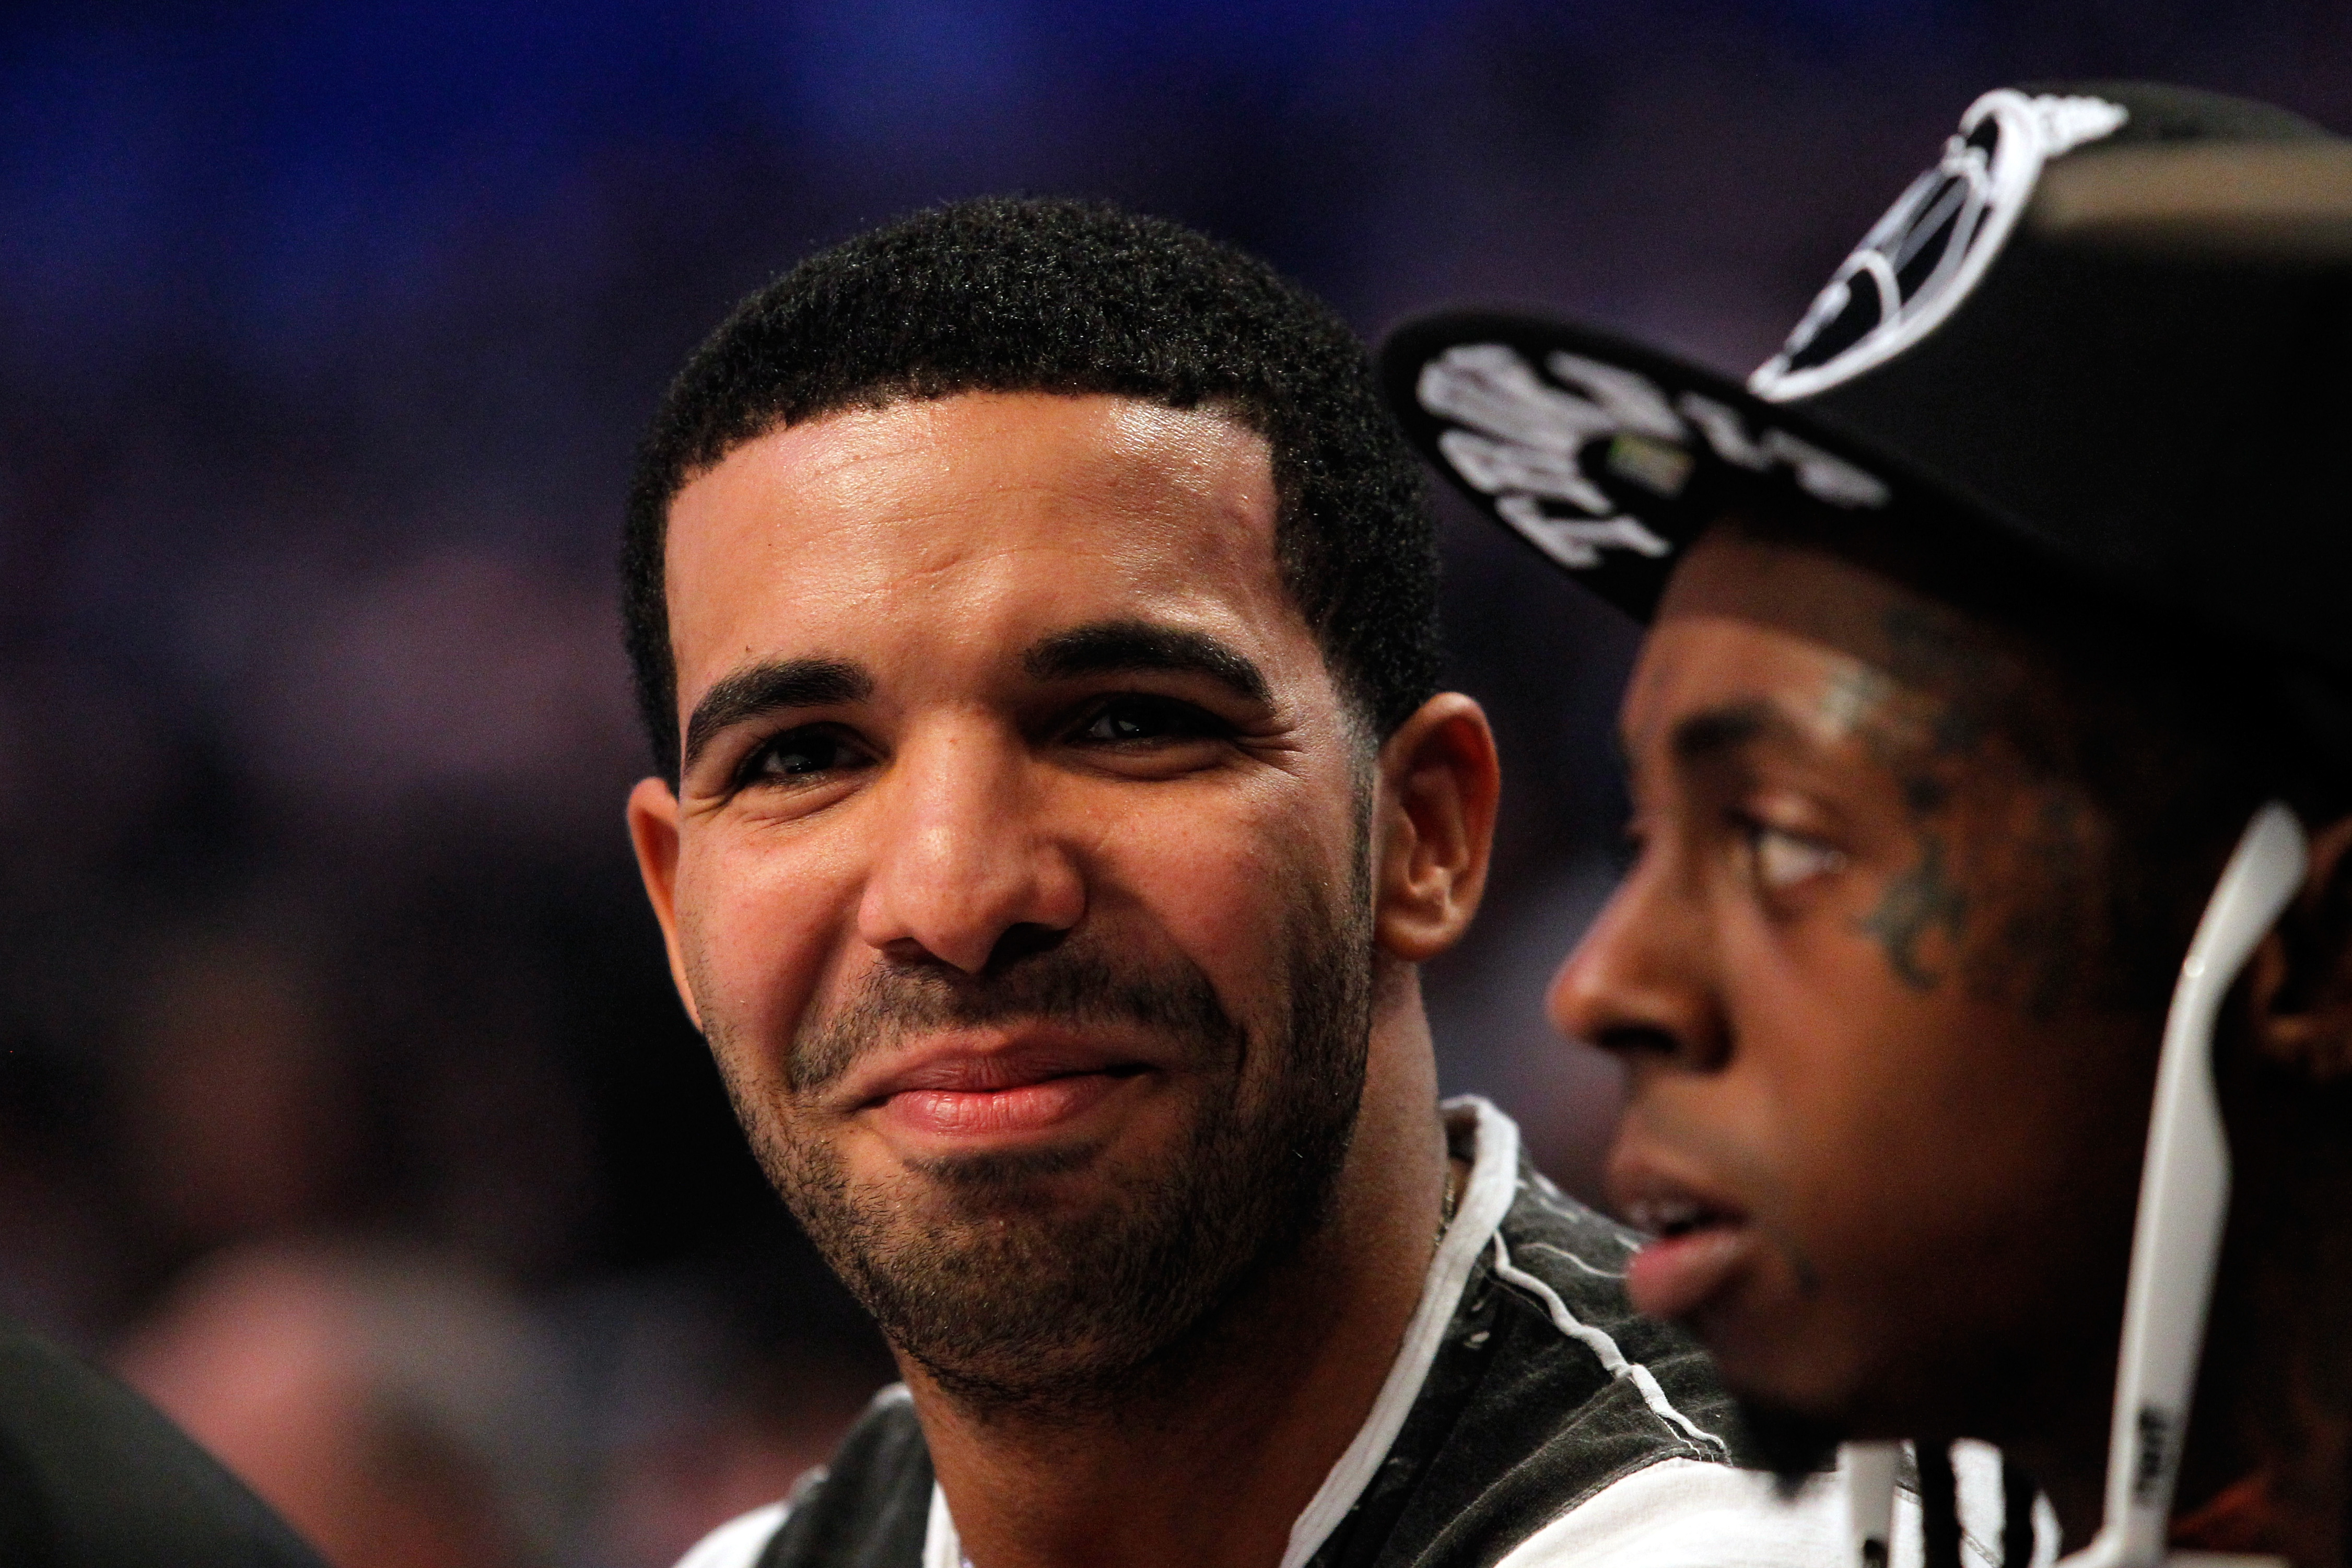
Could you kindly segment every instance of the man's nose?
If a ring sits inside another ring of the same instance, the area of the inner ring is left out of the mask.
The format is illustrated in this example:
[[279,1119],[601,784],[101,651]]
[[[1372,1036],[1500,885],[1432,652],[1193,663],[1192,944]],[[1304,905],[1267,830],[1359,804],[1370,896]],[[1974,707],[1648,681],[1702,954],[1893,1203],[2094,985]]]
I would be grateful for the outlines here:
[[1001,956],[1049,944],[1076,925],[1085,910],[1086,886],[1061,823],[1052,820],[1050,786],[1034,775],[1019,739],[974,730],[928,738],[902,749],[884,783],[884,819],[858,913],[859,934],[869,945],[901,962],[934,961],[976,975]]
[[1547,1016],[1561,1034],[1618,1055],[1633,1068],[1654,1063],[1706,1071],[1722,1066],[1728,1057],[1729,1034],[1708,968],[1710,951],[1704,913],[1663,874],[1637,868],[1620,888],[1557,973],[1547,994]]

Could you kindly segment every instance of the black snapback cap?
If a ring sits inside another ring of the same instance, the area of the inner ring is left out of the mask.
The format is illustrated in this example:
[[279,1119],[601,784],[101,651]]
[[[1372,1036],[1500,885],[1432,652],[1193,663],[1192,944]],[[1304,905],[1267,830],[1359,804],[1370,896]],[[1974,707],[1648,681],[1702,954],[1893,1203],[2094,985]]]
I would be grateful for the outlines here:
[[2147,83],[2000,89],[1977,100],[1940,153],[1843,263],[1780,351],[1745,383],[1570,321],[1512,310],[1453,310],[1406,322],[1382,347],[1381,381],[1411,439],[1460,489],[1566,572],[1645,620],[1680,549],[1728,510],[1791,501],[1847,513],[1856,527],[1940,531],[1997,571],[2046,569],[2170,616],[2352,677],[2352,143],[2279,109],[2213,94]]

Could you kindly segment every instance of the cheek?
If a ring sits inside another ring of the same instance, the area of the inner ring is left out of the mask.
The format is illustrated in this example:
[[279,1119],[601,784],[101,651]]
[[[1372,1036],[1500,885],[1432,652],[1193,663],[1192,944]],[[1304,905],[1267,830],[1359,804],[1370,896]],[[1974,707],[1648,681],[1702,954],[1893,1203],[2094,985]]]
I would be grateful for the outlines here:
[[1864,1257],[1927,1244],[1927,1234],[1976,1222],[1962,1212],[1982,1206],[1970,1172],[2008,1132],[2009,1088],[1990,1063],[1979,1020],[1951,983],[1924,993],[1901,982],[1868,941],[1839,933],[1798,954],[1758,942],[1749,961],[1726,966],[1743,979],[1726,997],[1734,1042],[1723,1093],[1744,1110],[1743,1132],[1785,1209],[1782,1219],[1825,1267],[1843,1255]]
[[1296,778],[1258,779],[1214,795],[1171,791],[1139,800],[1097,837],[1087,917],[1112,933],[1132,927],[1136,940],[1167,943],[1206,973],[1231,1012],[1245,1021],[1261,1018],[1280,997],[1287,975],[1280,961],[1304,905],[1343,910],[1350,898],[1357,850],[1352,808],[1345,800],[1328,801]]
[[[2134,1157],[2089,1156],[2084,1135],[2114,1116],[2083,1056],[2087,1042],[1971,1000],[1954,979],[1923,994],[1863,970],[1806,993],[1810,1005],[1788,995],[1759,1014],[1777,1019],[1773,1036],[1750,1038],[1746,1097],[1761,1110],[1750,1134],[1767,1163],[1784,1179],[1785,1224],[1823,1277],[1856,1300],[1877,1299],[1894,1313],[1932,1316],[1949,1300],[1956,1259],[2008,1260],[1997,1273],[2029,1295],[2068,1269],[2128,1198]],[[1977,1289],[1999,1289],[2000,1282],[1979,1273]]]
[[770,1065],[779,1061],[791,1037],[843,959],[843,942],[854,916],[856,876],[846,856],[817,835],[782,840],[730,824],[687,834],[682,843],[676,894],[680,939],[698,1008],[715,1042],[737,1052],[754,1051]]

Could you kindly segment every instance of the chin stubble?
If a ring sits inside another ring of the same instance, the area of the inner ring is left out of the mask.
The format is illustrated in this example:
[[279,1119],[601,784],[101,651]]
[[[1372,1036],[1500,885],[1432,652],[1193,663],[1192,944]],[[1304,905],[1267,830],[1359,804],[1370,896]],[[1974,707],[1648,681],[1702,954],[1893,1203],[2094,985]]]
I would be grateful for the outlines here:
[[[1186,961],[1150,966],[1076,942],[1030,955],[977,980],[932,968],[877,967],[853,997],[794,1040],[782,1083],[744,1074],[719,1020],[706,1020],[738,1113],[769,1176],[822,1253],[898,1349],[976,1412],[1054,1416],[1097,1411],[1181,1378],[1205,1324],[1251,1280],[1296,1253],[1327,1220],[1362,1096],[1371,1009],[1372,962],[1366,876],[1344,893],[1297,908],[1284,940],[1285,1004],[1259,1038],[1228,1012],[1205,973]],[[1049,1201],[1053,1180],[1103,1159],[1098,1146],[930,1160],[878,1183],[855,1186],[831,1142],[794,1132],[793,1116],[865,1058],[918,1032],[1015,1021],[1142,1027],[1181,1045],[1181,1058],[1197,1084],[1189,1128],[1178,1148],[1146,1165],[1105,1165],[1107,1179],[1082,1207]]]

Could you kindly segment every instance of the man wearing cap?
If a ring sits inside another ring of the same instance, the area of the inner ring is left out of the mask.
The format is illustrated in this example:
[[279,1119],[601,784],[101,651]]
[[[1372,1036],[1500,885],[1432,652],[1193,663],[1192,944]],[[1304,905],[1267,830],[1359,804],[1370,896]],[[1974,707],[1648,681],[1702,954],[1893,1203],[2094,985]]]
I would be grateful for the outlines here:
[[[1633,1300],[1696,1329],[1742,1401],[1819,1438],[1915,1438],[1929,1568],[1979,1532],[1952,1509],[1948,1440],[1986,1438],[2015,1462],[2000,1537],[2012,1563],[2054,1548],[2032,1503],[2038,1481],[2071,1549],[2099,1563],[2155,1563],[2175,1545],[2343,1564],[2352,1502],[2352,146],[2279,110],[2179,89],[2098,83],[1988,93],[1747,387],[1581,329],[1523,317],[1456,313],[1407,325],[1386,351],[1387,384],[1414,438],[1456,482],[1552,561],[1652,626],[1622,708],[1636,862],[1553,986],[1555,1022],[1626,1061],[1632,1098],[1610,1165],[1616,1202],[1656,1237],[1630,1266]],[[1864,1560],[1887,1549],[1883,1491],[1858,1500]]]
[[1345,326],[1259,263],[1173,226],[1079,203],[982,201],[925,213],[813,258],[738,309],[671,386],[640,459],[625,549],[629,636],[659,772],[635,787],[628,820],[679,984],[777,1189],[887,1333],[904,1375],[793,1499],[724,1526],[688,1559],[697,1568],[1388,1564],[1819,1564],[1837,1534],[1830,1489],[1780,1507],[1696,1347],[1627,1307],[1619,1277],[1633,1240],[1522,1164],[1508,1119],[1474,1100],[1440,1108],[1415,966],[1460,935],[1484,880],[1498,772],[1476,705],[1434,689],[1433,541],[1413,460]]

